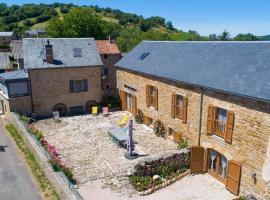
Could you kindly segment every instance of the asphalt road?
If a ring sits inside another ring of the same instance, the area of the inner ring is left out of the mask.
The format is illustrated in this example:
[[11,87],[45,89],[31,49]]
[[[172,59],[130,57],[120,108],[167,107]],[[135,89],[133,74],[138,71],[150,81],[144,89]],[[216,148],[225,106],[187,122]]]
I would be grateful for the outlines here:
[[16,150],[15,145],[7,135],[8,133],[5,132],[3,125],[3,119],[0,118],[0,185],[0,200],[40,200],[42,199],[32,178],[29,172],[25,166],[22,158],[18,154]]

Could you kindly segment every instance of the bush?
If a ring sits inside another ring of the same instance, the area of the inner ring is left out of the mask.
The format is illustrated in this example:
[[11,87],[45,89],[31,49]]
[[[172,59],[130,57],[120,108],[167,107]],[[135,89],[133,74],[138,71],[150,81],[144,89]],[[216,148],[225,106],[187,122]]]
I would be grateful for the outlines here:
[[20,119],[25,123],[23,124],[29,124],[30,120],[30,118],[24,115],[23,115],[21,117],[20,115]]
[[153,180],[152,177],[148,176],[144,177],[145,176],[131,176],[130,179],[131,183],[136,189],[136,190],[140,191],[144,191],[154,186],[159,185],[163,182],[159,179],[160,180]]
[[139,109],[138,108],[136,115],[135,116],[135,120],[138,124],[142,124],[144,120],[144,116],[143,112]]
[[54,159],[50,159],[48,162],[50,163],[54,171],[58,172],[61,171],[61,167],[58,162]]
[[156,135],[156,136],[160,137],[164,137],[165,135],[165,130],[164,126],[162,122],[157,120],[154,125],[154,132]]
[[180,149],[182,149],[188,147],[188,145],[187,140],[183,139],[180,139],[179,141],[179,145],[178,143]]
[[118,97],[110,96],[104,96],[103,95],[102,100],[100,104],[102,106],[108,106],[109,108],[113,108],[120,107],[120,99]]
[[76,181],[73,177],[73,175],[70,169],[66,167],[62,166],[62,169],[64,173],[73,184],[76,184]]

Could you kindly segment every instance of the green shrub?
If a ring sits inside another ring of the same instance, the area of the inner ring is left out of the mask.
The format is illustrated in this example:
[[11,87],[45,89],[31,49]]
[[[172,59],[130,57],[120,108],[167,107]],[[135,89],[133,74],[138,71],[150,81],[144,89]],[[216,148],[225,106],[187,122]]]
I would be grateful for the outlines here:
[[135,120],[138,124],[142,124],[144,120],[144,115],[142,111],[138,109],[136,115],[135,116]]
[[140,191],[144,191],[151,188],[152,187],[158,185],[159,185],[163,182],[159,179],[157,180],[153,180],[152,177],[148,176],[144,177],[145,176],[131,176],[130,179],[131,183],[136,189],[136,190]]
[[29,124],[30,120],[30,118],[24,115],[20,116],[20,118],[25,124]]
[[76,181],[73,177],[73,175],[70,169],[66,167],[63,167],[62,165],[62,169],[64,173],[73,184],[76,184]]
[[50,163],[54,171],[58,172],[61,171],[61,167],[58,162],[54,159],[50,159],[48,162]]
[[167,177],[172,175],[172,174],[176,172],[176,169],[172,169],[174,168],[171,166],[159,166],[155,168],[154,167],[153,173],[154,175],[158,175],[163,178],[167,178]]
[[108,106],[109,108],[113,108],[120,107],[120,101],[119,97],[109,96],[104,96],[103,95],[102,100],[100,104],[102,106]]
[[188,145],[187,140],[183,139],[180,139],[179,141],[179,145],[178,143],[180,149],[182,149],[188,147]]
[[187,170],[190,166],[190,154],[188,153],[186,154],[184,154],[185,166],[185,167]]

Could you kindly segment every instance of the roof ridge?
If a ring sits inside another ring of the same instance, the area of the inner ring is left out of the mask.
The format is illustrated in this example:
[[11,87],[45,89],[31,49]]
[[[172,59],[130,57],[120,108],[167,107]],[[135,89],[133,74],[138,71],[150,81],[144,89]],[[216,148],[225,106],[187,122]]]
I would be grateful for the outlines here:
[[148,40],[144,40],[141,42],[154,43],[270,43],[270,41],[160,41]]

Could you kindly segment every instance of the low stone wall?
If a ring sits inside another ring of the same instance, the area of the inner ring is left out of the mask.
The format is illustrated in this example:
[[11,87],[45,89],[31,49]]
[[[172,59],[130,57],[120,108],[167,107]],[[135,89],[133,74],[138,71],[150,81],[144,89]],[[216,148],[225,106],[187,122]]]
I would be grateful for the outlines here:
[[143,159],[137,164],[134,167],[133,175],[140,176],[152,176],[155,174],[152,174],[153,169],[160,166],[164,167],[167,166],[174,166],[178,169],[180,169],[184,167],[186,163],[185,162],[185,155],[189,153],[189,151],[185,149],[181,150],[176,150],[172,152],[169,152],[165,154],[160,154],[156,156],[145,159]]
[[[153,170],[158,167],[162,167],[173,166],[176,170],[180,170],[184,168],[186,165],[185,156],[191,153],[190,152],[190,151],[186,149],[181,149],[183,150],[177,150],[169,152],[165,154],[161,154],[151,157],[149,157],[145,159],[141,159],[134,167],[132,173],[132,175],[139,176],[153,176],[157,174],[153,174]],[[179,174],[178,176],[172,177],[166,180],[161,184],[153,187],[145,191],[139,192],[140,195],[145,196],[143,195],[148,195],[159,189],[163,188],[167,186],[184,177],[190,173],[189,170]]]
[[12,113],[11,113],[6,116],[9,121],[14,125],[19,132],[23,138],[26,145],[30,148],[44,171],[44,172],[46,176],[54,187],[61,199],[70,200],[74,200],[81,199],[83,198],[79,196],[81,195],[76,194],[75,189],[73,186],[68,184],[59,173],[54,171],[51,166],[48,162],[48,159],[44,154],[40,148],[36,143],[36,142],[28,132],[25,127],[24,125],[19,119],[16,114]]

